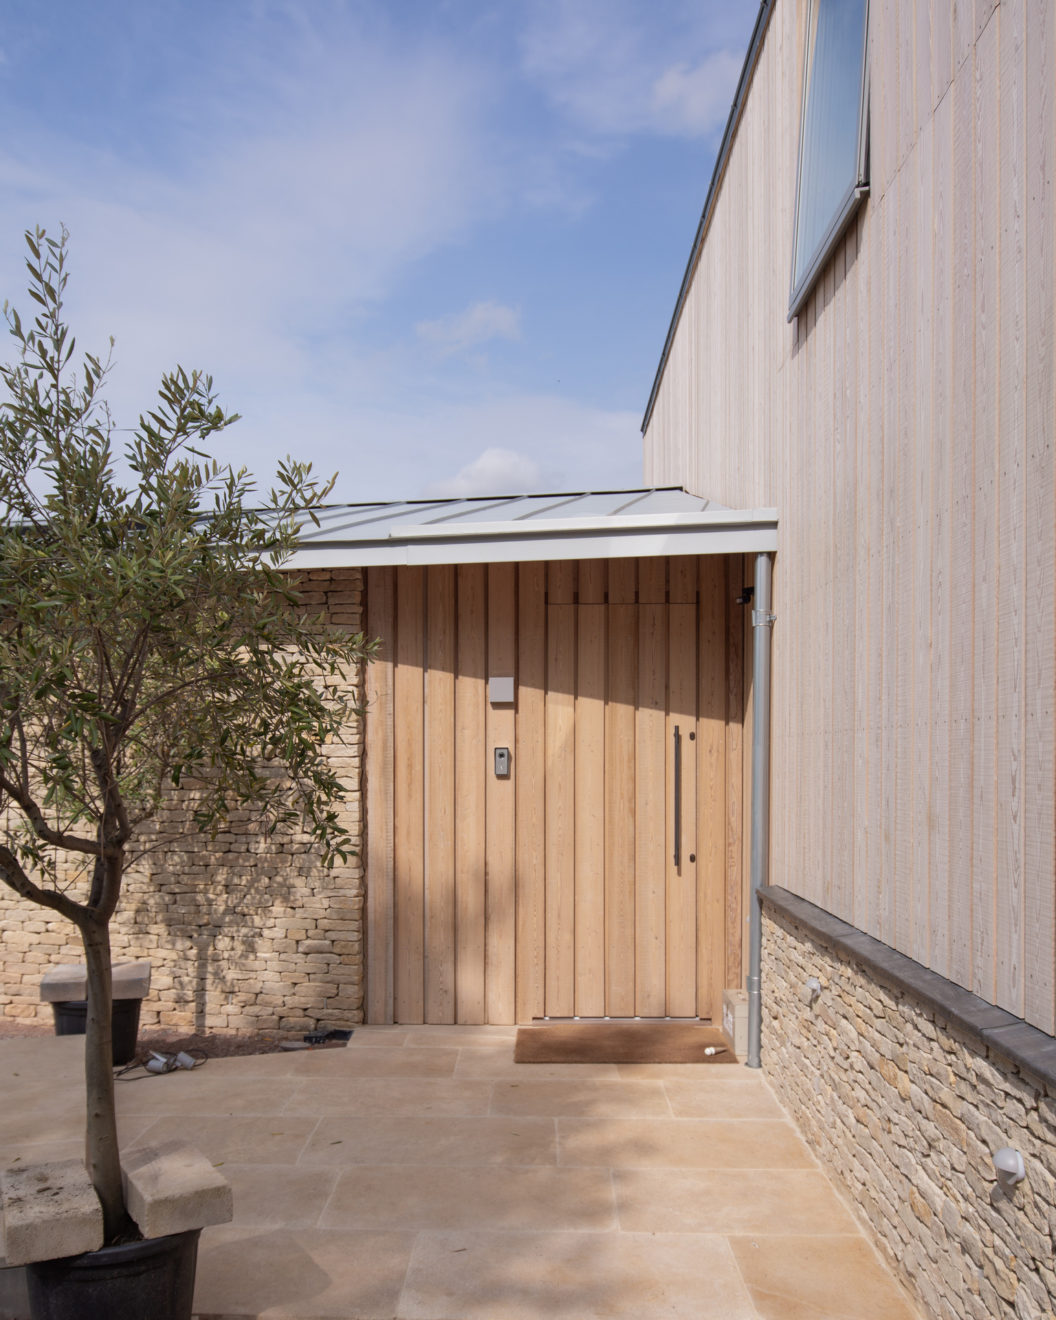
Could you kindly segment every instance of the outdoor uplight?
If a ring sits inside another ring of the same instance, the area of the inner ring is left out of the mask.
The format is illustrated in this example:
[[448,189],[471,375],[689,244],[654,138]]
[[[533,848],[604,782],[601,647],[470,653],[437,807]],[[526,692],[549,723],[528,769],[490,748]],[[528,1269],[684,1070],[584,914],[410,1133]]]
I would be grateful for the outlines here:
[[1022,1155],[1018,1150],[1007,1146],[999,1149],[993,1156],[993,1162],[999,1185],[1007,1191],[1025,1179],[1025,1167]]

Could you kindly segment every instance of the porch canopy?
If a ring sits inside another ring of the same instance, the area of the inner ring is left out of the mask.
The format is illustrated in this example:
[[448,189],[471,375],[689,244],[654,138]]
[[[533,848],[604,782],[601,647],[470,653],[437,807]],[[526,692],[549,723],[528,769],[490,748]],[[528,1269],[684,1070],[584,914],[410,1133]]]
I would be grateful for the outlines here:
[[299,548],[283,566],[292,569],[517,562],[764,552],[777,550],[777,509],[730,509],[676,487],[648,489],[391,502],[333,506],[319,514],[320,525],[303,529]]
[[508,1024],[544,1017],[720,1018],[723,990],[743,982],[742,931],[747,614],[734,599],[751,576],[744,558],[766,559],[778,547],[776,510],[733,510],[670,488],[345,505],[322,510],[284,566],[303,571],[364,570],[363,627],[383,644],[364,681],[365,1001],[368,1022]]

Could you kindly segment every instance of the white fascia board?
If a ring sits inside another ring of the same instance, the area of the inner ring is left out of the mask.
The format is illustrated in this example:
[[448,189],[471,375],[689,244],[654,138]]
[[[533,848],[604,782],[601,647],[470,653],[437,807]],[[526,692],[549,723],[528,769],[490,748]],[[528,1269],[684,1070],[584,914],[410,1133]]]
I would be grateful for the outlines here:
[[390,538],[399,540],[442,539],[493,538],[546,536],[559,538],[588,532],[625,533],[655,530],[699,528],[703,530],[726,526],[777,522],[777,509],[738,510],[722,509],[702,512],[608,516],[589,518],[530,519],[484,523],[455,522],[408,525],[390,533]]
[[778,545],[776,510],[758,510],[710,515],[704,524],[701,515],[691,515],[691,524],[673,524],[670,517],[654,528],[614,528],[612,519],[600,519],[598,528],[558,526],[554,531],[527,535],[525,524],[501,524],[506,534],[446,530],[446,534],[406,538],[402,534],[383,542],[301,546],[283,567],[295,569],[510,562],[687,555],[776,552]]

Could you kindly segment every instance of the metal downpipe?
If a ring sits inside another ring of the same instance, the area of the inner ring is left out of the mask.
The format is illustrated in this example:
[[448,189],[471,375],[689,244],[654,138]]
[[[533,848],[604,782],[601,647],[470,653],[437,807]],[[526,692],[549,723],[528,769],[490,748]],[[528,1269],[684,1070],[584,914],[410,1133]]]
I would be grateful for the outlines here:
[[775,616],[771,612],[771,562],[769,554],[761,553],[756,558],[752,616],[753,632],[753,725],[752,748],[749,926],[749,967],[746,981],[748,1017],[748,1067],[761,1067],[761,946],[762,930],[759,892],[768,882],[769,846],[770,726],[771,631]]

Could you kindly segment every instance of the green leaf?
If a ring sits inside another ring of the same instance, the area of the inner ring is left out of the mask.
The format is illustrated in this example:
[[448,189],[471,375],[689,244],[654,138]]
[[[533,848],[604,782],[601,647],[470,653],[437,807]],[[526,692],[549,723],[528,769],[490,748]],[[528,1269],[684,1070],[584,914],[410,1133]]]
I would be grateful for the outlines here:
[[[176,801],[189,803],[202,829],[215,829],[237,809],[247,813],[260,832],[302,829],[319,859],[330,866],[351,856],[352,842],[337,810],[345,790],[325,751],[359,715],[350,681],[373,654],[371,643],[327,628],[316,611],[304,609],[296,583],[267,561],[293,550],[299,524],[315,521],[333,482],[316,484],[309,464],[289,459],[279,466],[271,509],[257,510],[254,478],[205,453],[204,438],[238,419],[218,405],[210,375],[178,366],[166,374],[125,445],[128,484],[117,482],[111,445],[114,426],[104,404],[110,361],[84,352],[74,363],[75,339],[61,315],[66,243],[37,230],[29,241],[30,295],[43,311],[27,334],[14,309],[7,314],[20,354],[0,379],[0,687],[0,765],[18,761],[18,731],[29,729],[30,777],[50,829],[95,840],[117,838],[120,818],[131,820],[128,847],[157,812]],[[0,827],[9,846],[57,885],[56,849],[42,842],[34,821],[9,805]]]

